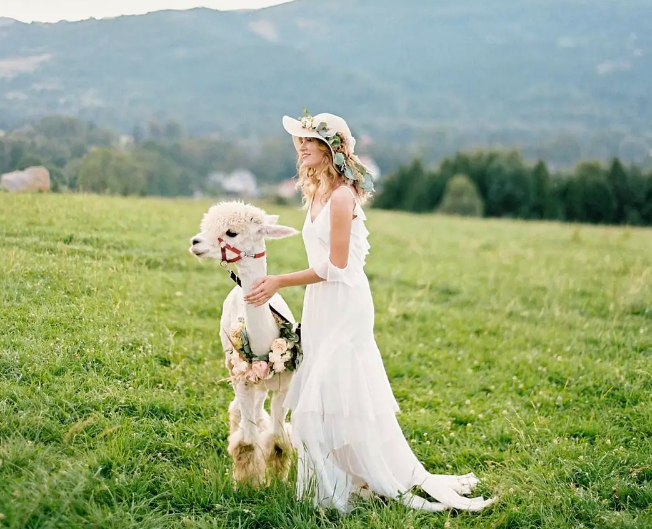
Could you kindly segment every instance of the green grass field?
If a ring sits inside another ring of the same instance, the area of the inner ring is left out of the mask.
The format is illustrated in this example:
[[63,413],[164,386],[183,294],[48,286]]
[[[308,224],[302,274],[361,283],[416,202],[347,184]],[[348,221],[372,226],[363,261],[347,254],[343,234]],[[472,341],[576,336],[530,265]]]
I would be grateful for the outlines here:
[[[399,405],[402,428],[428,470],[439,473],[475,473],[486,480],[480,492],[498,495],[501,500],[486,512],[428,514],[411,511],[391,502],[360,502],[346,518],[294,500],[293,484],[276,483],[268,490],[234,490],[229,474],[230,461],[226,452],[227,406],[232,396],[217,335],[221,302],[232,285],[217,263],[198,262],[186,251],[209,201],[132,199],[53,195],[21,196],[0,193],[0,527],[23,528],[376,528],[461,527],[514,528],[652,528],[652,230],[460,219],[369,211],[372,249],[367,267],[376,303],[376,334]],[[269,243],[270,274],[306,268],[301,237]],[[267,211],[281,214],[281,222],[300,228],[303,212],[274,206]],[[301,308],[302,288],[282,292],[298,317]]]

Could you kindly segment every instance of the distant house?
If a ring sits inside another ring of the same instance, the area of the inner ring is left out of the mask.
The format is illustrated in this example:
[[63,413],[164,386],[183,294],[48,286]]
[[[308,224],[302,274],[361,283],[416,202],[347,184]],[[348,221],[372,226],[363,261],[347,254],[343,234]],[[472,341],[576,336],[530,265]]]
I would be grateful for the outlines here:
[[219,187],[224,193],[241,197],[255,197],[259,195],[259,191],[256,177],[252,172],[247,169],[238,169],[230,173],[216,172],[212,173],[208,176],[207,181],[211,186]]
[[[276,195],[287,199],[291,199],[295,197],[299,194],[299,190],[297,188],[297,178],[293,179],[286,179],[279,183],[276,188]],[[377,182],[381,175],[380,169],[374,160],[370,157],[362,154],[359,158],[362,163],[369,169],[373,177]]]
[[134,143],[134,139],[132,136],[126,135],[120,135],[118,138],[118,148],[121,150],[126,150],[131,147]]
[[358,138],[358,145],[363,146],[367,146],[372,144],[373,142],[371,136],[364,134]]
[[360,155],[359,158],[360,160],[370,171],[374,180],[379,180],[381,177],[381,172],[379,167],[374,160],[370,156],[364,155]]
[[296,186],[298,181],[295,179],[286,179],[279,183],[277,187],[276,192],[277,196],[285,198],[290,199],[296,196],[299,192]]

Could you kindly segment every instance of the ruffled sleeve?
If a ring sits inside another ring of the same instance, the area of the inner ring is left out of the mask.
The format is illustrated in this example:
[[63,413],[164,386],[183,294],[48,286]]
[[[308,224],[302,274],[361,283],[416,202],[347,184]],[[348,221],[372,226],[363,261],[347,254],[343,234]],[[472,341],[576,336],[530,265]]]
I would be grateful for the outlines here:
[[[355,218],[353,222],[347,266],[343,268],[336,267],[330,260],[330,224],[328,215],[323,215],[321,221],[317,221],[314,227],[317,237],[328,256],[311,268],[326,282],[343,283],[349,286],[356,286],[364,277],[363,266],[370,247],[367,241],[368,232],[364,223],[367,217],[357,201],[353,211]],[[327,206],[330,207],[330,201]]]
[[359,278],[359,274],[351,264],[350,261],[345,268],[340,268],[331,263],[330,258],[313,268],[319,277],[328,282],[341,282],[353,287],[357,282]]

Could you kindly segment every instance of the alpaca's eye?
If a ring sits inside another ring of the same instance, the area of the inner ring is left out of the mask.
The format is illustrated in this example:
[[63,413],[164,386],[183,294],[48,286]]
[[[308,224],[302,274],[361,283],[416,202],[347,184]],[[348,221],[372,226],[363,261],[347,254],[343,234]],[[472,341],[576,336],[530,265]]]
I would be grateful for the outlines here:
[[237,233],[232,231],[233,230],[228,230],[227,229],[226,234],[228,237],[233,238],[237,236],[238,235]]

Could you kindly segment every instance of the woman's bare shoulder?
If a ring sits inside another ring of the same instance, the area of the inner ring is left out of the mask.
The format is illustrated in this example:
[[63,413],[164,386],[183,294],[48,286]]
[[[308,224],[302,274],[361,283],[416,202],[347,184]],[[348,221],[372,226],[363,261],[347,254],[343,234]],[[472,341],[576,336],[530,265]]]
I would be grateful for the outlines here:
[[349,187],[345,185],[341,185],[332,192],[331,198],[332,202],[340,205],[349,206],[355,202],[355,195],[353,190]]

